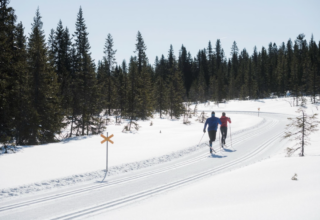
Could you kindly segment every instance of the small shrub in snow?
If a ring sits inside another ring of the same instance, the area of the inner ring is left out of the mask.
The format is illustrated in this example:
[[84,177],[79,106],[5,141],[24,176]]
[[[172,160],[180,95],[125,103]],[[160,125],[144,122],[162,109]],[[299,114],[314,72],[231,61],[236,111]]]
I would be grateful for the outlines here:
[[139,126],[139,125],[136,121],[132,121],[132,120],[126,125],[125,125],[123,130],[121,131],[123,132],[127,132],[133,130],[131,129],[135,129],[137,132],[141,126]]
[[306,107],[307,101],[308,100],[304,97],[301,97],[301,105],[302,107]]
[[114,120],[110,118],[107,118],[106,121],[106,125],[110,125],[113,124]]
[[190,123],[189,119],[188,121],[189,115],[185,113],[183,119],[183,124],[187,124],[186,125],[190,124]]
[[192,118],[191,108],[190,107],[191,103],[189,102],[188,102],[185,107],[184,113],[183,116],[183,124],[187,124],[186,125],[190,124],[189,118]]
[[121,125],[122,122],[121,117],[122,116],[116,116],[115,119],[116,117],[116,121],[115,125]]
[[15,153],[16,147],[16,140],[12,137],[7,136],[3,134],[2,136],[1,134],[0,140],[2,140],[2,142],[0,142],[0,150],[1,150],[0,152],[4,153],[8,153],[8,150],[10,150],[14,153]]
[[195,115],[193,116],[197,116],[197,111],[198,111],[197,107],[198,103],[197,103],[194,108],[193,114]]
[[297,174],[296,174],[290,179],[295,180],[299,180],[297,178]]
[[203,111],[198,118],[199,119],[195,119],[201,123],[204,123],[206,121],[207,117],[205,112]]

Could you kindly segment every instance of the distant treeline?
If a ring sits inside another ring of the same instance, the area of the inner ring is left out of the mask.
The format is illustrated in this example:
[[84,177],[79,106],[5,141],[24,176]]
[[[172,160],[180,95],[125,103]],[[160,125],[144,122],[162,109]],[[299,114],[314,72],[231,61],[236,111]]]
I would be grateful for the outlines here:
[[20,145],[48,143],[56,141],[62,129],[68,125],[68,135],[60,138],[101,133],[105,127],[105,116],[113,115],[132,120],[149,118],[155,112],[177,118],[185,112],[184,101],[203,101],[210,100],[218,102],[224,99],[252,99],[269,97],[271,92],[280,96],[288,90],[297,97],[306,94],[311,95],[315,103],[315,96],[319,93],[320,77],[320,41],[318,45],[312,38],[308,44],[301,33],[294,42],[290,40],[279,47],[271,42],[266,50],[264,46],[259,53],[255,47],[251,57],[245,49],[239,52],[235,41],[232,46],[231,59],[226,59],[219,39],[213,48],[210,41],[207,48],[199,51],[196,57],[192,57],[183,44],[177,59],[171,45],[167,56],[157,57],[153,66],[146,56],[146,45],[140,32],[137,33],[135,53],[128,62],[124,61],[118,66],[115,57],[116,52],[111,34],[107,36],[103,49],[105,55],[96,65],[91,57],[87,28],[81,7],[76,18],[76,31],[71,35],[59,20],[56,30],[52,29],[47,42],[43,30],[40,12],[37,9],[32,25],[31,33],[26,38],[22,22],[17,23],[14,9],[8,5],[8,0],[0,0],[0,142],[4,145],[15,143]]

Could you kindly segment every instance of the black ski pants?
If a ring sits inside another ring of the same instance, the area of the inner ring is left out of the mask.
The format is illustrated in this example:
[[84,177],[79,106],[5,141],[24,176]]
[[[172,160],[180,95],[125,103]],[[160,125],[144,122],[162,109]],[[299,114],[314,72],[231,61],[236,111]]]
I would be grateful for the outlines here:
[[210,146],[212,146],[212,142],[214,142],[216,138],[216,132],[218,131],[214,130],[210,130],[209,132],[208,130],[208,134],[210,139],[209,143],[210,141]]
[[222,136],[221,141],[224,145],[225,143],[225,141],[227,137],[227,127],[220,127],[220,129]]

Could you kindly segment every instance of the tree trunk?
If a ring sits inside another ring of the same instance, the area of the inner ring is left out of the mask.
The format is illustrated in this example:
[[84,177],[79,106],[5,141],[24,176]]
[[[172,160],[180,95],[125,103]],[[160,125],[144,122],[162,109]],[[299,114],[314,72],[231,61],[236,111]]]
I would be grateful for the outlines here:
[[71,130],[69,138],[70,137],[72,137],[73,127],[74,118],[74,114],[72,114]]
[[301,156],[304,156],[304,143],[305,129],[305,113],[303,112],[302,111],[303,117],[302,132],[302,141],[301,152]]

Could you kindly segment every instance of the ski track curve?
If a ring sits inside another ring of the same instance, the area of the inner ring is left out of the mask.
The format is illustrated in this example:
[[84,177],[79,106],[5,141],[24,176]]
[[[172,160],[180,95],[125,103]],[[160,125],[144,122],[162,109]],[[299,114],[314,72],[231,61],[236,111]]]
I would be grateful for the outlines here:
[[[80,218],[97,213],[128,204],[138,200],[144,199],[150,196],[169,190],[176,188],[201,179],[211,175],[223,172],[235,166],[251,159],[268,147],[269,145],[283,136],[283,132],[279,132],[258,146],[258,147],[244,155],[236,159],[213,168],[196,174],[183,179],[150,189],[117,199],[103,203],[98,205],[83,209],[63,215],[53,218],[54,219],[71,219]],[[186,160],[161,168],[155,168],[154,170],[140,173],[139,174],[127,177],[123,177],[106,183],[102,182],[99,186],[95,185],[86,187],[76,190],[72,190],[67,192],[45,197],[39,199],[31,200],[1,207],[0,210],[0,216],[4,212],[13,210],[29,206],[33,206],[38,204],[57,200],[89,192],[93,190],[97,190],[116,185],[123,184],[155,175],[183,167],[188,165],[193,164],[210,157],[208,151],[206,151],[191,159]],[[280,121],[269,117],[264,117],[263,121],[256,125],[237,132],[233,133],[233,144],[234,148],[242,142],[262,134],[270,129],[274,128]],[[186,150],[173,153],[173,155],[179,155],[176,157],[170,158],[170,160],[161,160],[160,158],[169,156],[167,155],[153,159],[162,163],[173,160],[173,159],[207,147],[203,142],[199,147],[195,146]],[[231,112],[234,114],[256,114],[251,112]],[[219,150],[218,143],[214,143],[214,149],[218,154]],[[257,129],[252,135],[251,131]],[[149,162],[149,166],[154,165],[159,163],[150,164]],[[125,166],[133,166],[129,164]]]
[[[170,166],[164,167],[166,168],[157,169],[151,172],[147,172],[130,177],[126,177],[116,180],[108,182],[108,184],[102,183],[102,186],[95,186],[85,187],[79,190],[70,191],[66,193],[58,194],[57,195],[44,198],[36,200],[33,200],[26,202],[14,205],[2,207],[0,208],[0,212],[21,207],[28,205],[33,205],[37,203],[49,201],[55,199],[60,199],[65,197],[88,192],[88,191],[101,189],[106,187],[110,187],[117,184],[122,184],[139,179],[144,178],[174,169],[176,169],[188,165],[192,164],[204,159],[208,158],[208,153],[204,152],[203,154],[194,158]],[[253,135],[248,133],[245,134],[239,137],[234,137],[233,143],[235,146],[239,143],[247,139],[260,134],[264,131],[259,131]],[[261,128],[268,128],[273,126],[276,124],[273,120],[272,124],[268,124]],[[214,145],[215,146],[214,150],[219,153],[220,148],[216,142]],[[201,145],[206,146],[205,143]]]
[[141,192],[116,200],[95,206],[85,209],[71,213],[58,217],[51,219],[54,220],[67,220],[80,218],[97,213],[101,212],[101,211],[105,212],[109,209],[118,207],[149,197],[163,192],[169,190],[182,186],[194,181],[199,180],[210,175],[217,173],[228,168],[229,167],[245,160],[252,157],[268,146],[268,143],[276,140],[279,136],[283,135],[283,131],[282,133],[278,135],[274,138],[265,143],[259,147],[258,151],[252,153],[231,163],[225,165],[220,167],[214,168],[213,169],[193,176],[188,178],[165,185],[149,190]]
[[[18,186],[10,188],[6,188],[0,189],[0,201],[7,198],[29,194],[36,193],[40,191],[50,190],[55,188],[59,188],[72,185],[79,183],[101,178],[105,177],[105,170],[79,174],[78,174],[58,179],[48,180],[25,185]],[[176,159],[199,150],[208,146],[206,146],[203,141],[199,146],[194,146],[178,151],[168,154],[140,161],[119,165],[110,167],[107,174],[107,177],[112,176],[119,174],[128,173],[135,170],[141,169],[163,163]],[[234,138],[240,134],[245,134],[255,129],[259,128],[266,123],[265,117],[261,122],[255,125],[241,130],[233,133]],[[251,112],[231,112],[234,114],[256,114]]]

